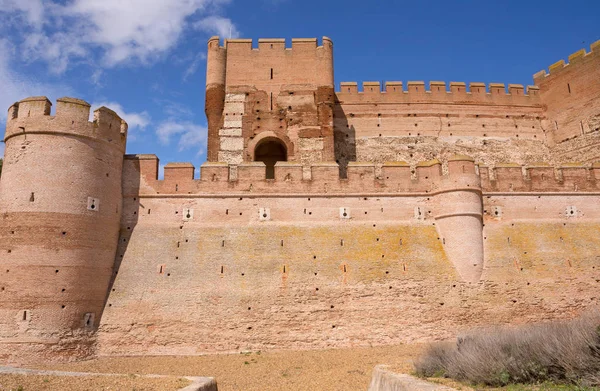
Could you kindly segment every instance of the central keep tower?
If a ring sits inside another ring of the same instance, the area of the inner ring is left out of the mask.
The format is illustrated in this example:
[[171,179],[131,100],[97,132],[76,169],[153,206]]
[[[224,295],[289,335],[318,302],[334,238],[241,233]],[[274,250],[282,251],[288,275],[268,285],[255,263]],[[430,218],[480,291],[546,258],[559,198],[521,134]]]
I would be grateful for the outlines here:
[[334,160],[333,116],[334,94],[333,61],[333,46],[330,38],[324,37],[319,47],[317,39],[292,39],[292,48],[286,48],[285,39],[259,39],[257,48],[253,48],[252,40],[241,39],[227,40],[221,47],[219,37],[212,37],[208,43],[206,102],[205,108],[208,121],[208,161],[226,163],[234,166],[247,162],[265,162],[267,170],[267,178],[273,178],[273,168],[276,161],[292,161],[307,165],[319,162]]

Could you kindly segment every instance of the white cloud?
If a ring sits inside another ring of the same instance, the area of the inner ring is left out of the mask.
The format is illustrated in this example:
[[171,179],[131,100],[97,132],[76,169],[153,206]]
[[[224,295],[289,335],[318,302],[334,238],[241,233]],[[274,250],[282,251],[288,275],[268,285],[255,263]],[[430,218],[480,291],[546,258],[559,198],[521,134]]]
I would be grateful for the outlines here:
[[11,70],[11,62],[14,52],[14,48],[6,39],[0,39],[0,84],[2,91],[0,94],[0,123],[3,123],[6,119],[8,108],[15,102],[30,96],[43,95],[49,96],[52,99],[67,95],[73,95],[73,90],[69,87],[64,85],[45,83],[25,76]]
[[236,27],[230,19],[218,16],[210,16],[202,19],[195,23],[194,22],[194,27],[199,30],[204,31],[210,34],[215,34],[221,37],[226,38],[238,38],[240,34]]
[[[12,56],[14,55],[14,47],[5,39],[0,39],[0,85],[1,89],[0,96],[0,131],[3,135],[8,109],[13,103],[30,96],[46,95],[53,99],[67,95],[73,95],[73,90],[69,87],[64,85],[41,82],[32,78],[27,77],[16,72],[11,69]],[[0,142],[0,156],[4,156],[4,144]]]
[[17,11],[21,13],[25,21],[29,24],[37,28],[41,27],[43,19],[44,6],[41,0],[29,0],[25,1],[21,0],[0,0],[0,9],[7,11]]
[[156,133],[160,142],[164,145],[168,145],[170,142],[172,137],[179,136],[178,149],[181,151],[192,148],[197,148],[197,156],[205,152],[207,141],[207,127],[187,121],[181,122],[174,120],[168,120],[159,124]]
[[106,107],[116,112],[121,118],[127,122],[128,126],[128,140],[131,141],[135,140],[138,131],[144,131],[151,121],[150,115],[146,111],[140,112],[129,112],[124,109],[121,104],[114,102],[101,102],[97,103],[92,103],[91,118],[93,115],[93,111],[102,106]]
[[196,73],[197,69],[206,58],[206,54],[203,52],[201,52],[196,55],[194,59],[191,63],[186,69],[183,76],[183,81],[187,81],[189,77]]
[[225,28],[237,32],[236,28],[229,19],[211,16],[218,6],[231,0],[75,0],[64,2],[45,0],[0,0],[0,24],[7,24],[15,18],[25,21],[10,30],[19,34],[24,55],[27,60],[43,60],[49,63],[49,68],[56,73],[63,73],[72,61],[94,63],[96,59],[94,53],[100,53],[100,64],[108,67],[132,61],[147,63],[164,54],[175,45],[192,20],[200,20],[199,25],[201,30],[212,31]]

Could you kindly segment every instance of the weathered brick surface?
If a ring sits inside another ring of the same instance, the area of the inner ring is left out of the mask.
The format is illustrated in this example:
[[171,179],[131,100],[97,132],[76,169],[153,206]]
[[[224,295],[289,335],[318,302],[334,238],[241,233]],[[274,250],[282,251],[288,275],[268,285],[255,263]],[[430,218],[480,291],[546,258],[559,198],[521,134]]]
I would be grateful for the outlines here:
[[[0,357],[9,362],[85,357],[95,354],[195,354],[252,349],[295,349],[371,345],[449,338],[465,328],[494,323],[519,323],[571,316],[598,303],[600,256],[597,234],[600,224],[599,106],[598,43],[589,54],[570,55],[569,65],[554,64],[549,75],[535,74],[536,87],[474,83],[410,83],[386,82],[385,93],[379,83],[344,83],[334,93],[331,40],[294,40],[288,50],[283,40],[261,40],[256,50],[248,40],[232,40],[221,46],[217,37],[209,40],[207,74],[208,163],[203,164],[199,180],[191,163],[168,163],[163,180],[158,180],[158,158],[154,155],[124,155],[127,126],[114,112],[102,107],[88,123],[89,104],[73,98],[59,99],[54,117],[45,97],[28,98],[9,108],[4,168],[0,188],[0,308]],[[276,163],[268,180],[266,164],[254,161],[257,147],[277,140],[289,161]]]
[[94,123],[89,123],[89,105],[82,101],[69,98],[58,99],[55,117],[50,115],[50,102],[44,97],[26,99],[14,106],[5,134],[6,150],[0,189],[0,260],[3,266],[0,301],[0,355],[5,361],[41,359],[48,355],[85,356],[94,352],[88,339],[99,324],[112,275],[118,237],[122,200],[121,179],[123,155],[125,149],[126,125],[116,114],[104,107],[96,111]]

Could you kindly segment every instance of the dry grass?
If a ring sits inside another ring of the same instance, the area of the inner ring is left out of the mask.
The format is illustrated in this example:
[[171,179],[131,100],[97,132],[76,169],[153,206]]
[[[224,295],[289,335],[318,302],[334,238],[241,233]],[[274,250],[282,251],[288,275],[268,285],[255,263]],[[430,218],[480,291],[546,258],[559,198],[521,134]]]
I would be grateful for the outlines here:
[[499,386],[518,383],[531,384],[547,381],[568,383],[586,386],[600,385],[600,312],[596,312],[570,321],[560,321],[514,328],[498,327],[478,331],[457,339],[457,343],[443,343],[431,345],[417,361],[415,367],[418,375],[429,377],[447,377],[476,384]]

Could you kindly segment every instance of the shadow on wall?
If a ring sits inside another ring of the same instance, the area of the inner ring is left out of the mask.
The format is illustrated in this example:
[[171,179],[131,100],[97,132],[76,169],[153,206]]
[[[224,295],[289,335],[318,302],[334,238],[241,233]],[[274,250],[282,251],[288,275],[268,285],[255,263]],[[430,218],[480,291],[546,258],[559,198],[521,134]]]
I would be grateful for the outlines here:
[[347,178],[347,172],[348,162],[355,161],[357,160],[356,147],[356,132],[354,126],[349,124],[346,114],[341,106],[337,101],[334,110],[334,151],[336,162],[339,166],[340,178]]
[[[141,169],[139,160],[129,160],[125,159],[124,162],[122,182],[122,197],[121,216],[118,242],[112,274],[107,293],[105,297],[103,309],[106,308],[110,294],[114,291],[113,287],[125,254],[127,250],[130,240],[139,218],[139,214],[147,210],[139,198],[140,180],[140,175]],[[125,164],[134,164],[129,170],[125,170]],[[134,172],[139,175],[126,175],[127,172]],[[97,324],[101,324],[102,316],[103,316],[103,310]]]

